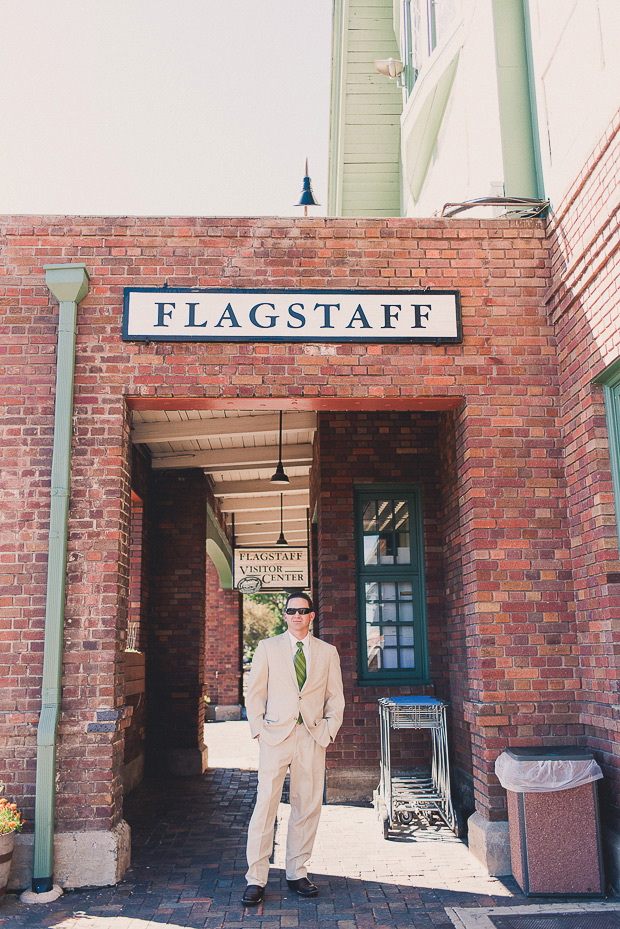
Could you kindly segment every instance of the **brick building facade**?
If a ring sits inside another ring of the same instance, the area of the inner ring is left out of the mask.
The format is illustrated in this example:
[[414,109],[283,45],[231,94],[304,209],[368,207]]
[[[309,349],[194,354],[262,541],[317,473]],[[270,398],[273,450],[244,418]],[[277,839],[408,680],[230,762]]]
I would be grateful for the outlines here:
[[[456,787],[464,810],[476,809],[470,834],[482,857],[505,830],[505,795],[493,772],[494,759],[508,743],[580,743],[592,747],[605,772],[604,802],[610,864],[615,855],[620,774],[616,744],[618,545],[603,392],[592,380],[617,358],[620,332],[613,302],[617,284],[617,233],[610,204],[600,197],[620,164],[616,125],[552,220],[286,219],[173,219],[61,217],[10,217],[1,221],[0,305],[2,310],[4,511],[2,539],[3,593],[0,616],[2,736],[0,779],[32,823],[43,651],[58,305],[46,287],[44,265],[84,264],[91,278],[78,309],[61,710],[57,752],[56,831],[58,876],[69,887],[91,882],[65,850],[72,843],[98,849],[100,883],[119,879],[128,859],[122,785],[140,778],[140,754],[180,774],[204,769],[204,695],[222,687],[224,703],[238,701],[240,682],[239,595],[222,587],[205,551],[208,506],[230,540],[232,531],[201,468],[155,471],[145,449],[131,446],[131,416],[138,410],[316,411],[310,506],[315,518],[312,565],[320,635],[339,647],[348,702],[342,734],[328,756],[328,792],[333,796],[368,796],[378,768],[378,695],[432,693],[450,701],[450,740]],[[122,342],[124,286],[189,288],[457,289],[462,297],[462,344]],[[354,493],[364,486],[412,484],[421,490],[429,675],[421,684],[370,685],[359,678],[353,515]],[[134,622],[136,572],[140,577],[140,650],[146,655],[142,681],[126,651],[128,620]],[[143,543],[139,569],[131,557],[132,491],[141,508]],[[28,871],[33,837],[24,835],[17,861]],[[404,760],[422,758],[415,739],[397,747]]]

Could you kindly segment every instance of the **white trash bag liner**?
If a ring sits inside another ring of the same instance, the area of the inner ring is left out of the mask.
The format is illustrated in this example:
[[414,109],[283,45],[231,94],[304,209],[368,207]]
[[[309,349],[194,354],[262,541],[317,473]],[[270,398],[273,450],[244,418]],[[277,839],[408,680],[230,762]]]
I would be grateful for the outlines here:
[[581,786],[602,778],[603,774],[598,764],[594,759],[568,760],[563,759],[531,760],[517,759],[504,752],[495,761],[495,772],[502,786],[507,790],[520,793],[561,791]]

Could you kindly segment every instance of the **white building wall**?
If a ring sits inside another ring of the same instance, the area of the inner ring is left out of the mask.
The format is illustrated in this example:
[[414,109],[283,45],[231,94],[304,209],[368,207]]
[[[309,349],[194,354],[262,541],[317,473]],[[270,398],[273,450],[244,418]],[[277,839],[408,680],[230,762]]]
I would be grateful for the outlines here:
[[[456,73],[425,181],[416,203],[407,184],[405,190],[406,216],[429,216],[441,211],[446,202],[458,202],[503,193],[503,174],[492,19],[490,0],[467,0],[463,5],[464,16],[450,44],[460,48]],[[492,212],[487,209],[467,212],[468,216],[492,217]],[[445,48],[439,47],[437,57],[445,53]],[[407,102],[409,107],[413,104],[413,99]],[[408,116],[405,110],[403,124]]]
[[555,205],[561,200],[620,107],[620,0],[530,0],[531,31],[545,194]]
[[[620,0],[530,0],[531,40],[544,192],[554,205],[561,200],[620,107]],[[416,192],[408,182],[407,151],[411,136],[411,112],[430,72],[445,53],[445,42],[432,54],[405,106],[401,123],[403,166],[403,200],[405,216],[427,216],[439,213],[446,202],[458,202],[503,193],[503,178],[492,7],[492,0],[462,0],[462,20],[450,42],[459,49],[458,66],[422,188]],[[488,217],[502,211],[485,208],[469,211],[466,215]],[[419,125],[412,134],[419,136]]]
[[[443,0],[457,12],[453,30],[446,33],[430,57],[423,62],[409,99],[403,89],[403,111],[400,120],[400,161],[402,214],[413,217],[438,215],[446,203],[466,201],[503,194],[504,174],[502,160],[492,0],[459,0]],[[559,204],[620,108],[620,0],[529,0],[531,47],[543,190],[553,206]],[[333,209],[341,215],[371,215],[368,191],[380,198],[390,186],[392,200],[381,207],[398,213],[394,188],[398,177],[398,115],[392,106],[389,117],[396,120],[388,129],[383,116],[368,108],[350,116],[359,123],[348,128],[349,133],[363,133],[363,150],[355,136],[341,138],[340,156],[349,159],[350,190]],[[361,42],[360,25],[369,25],[363,39],[367,45],[363,76],[365,91],[376,90],[380,102],[397,87],[373,71],[370,51],[388,55],[378,39],[385,40],[392,13],[395,34],[399,36],[401,58],[405,60],[402,0],[348,0],[347,11],[361,18],[351,22],[351,42]],[[469,210],[467,216],[489,218],[502,212],[501,207]],[[381,14],[381,30],[367,15],[371,8],[374,16]],[[350,60],[351,80],[357,78],[358,62]],[[362,174],[369,179],[363,192],[360,186]],[[351,92],[351,98],[356,104],[363,98]],[[385,166],[391,155],[397,162]]]

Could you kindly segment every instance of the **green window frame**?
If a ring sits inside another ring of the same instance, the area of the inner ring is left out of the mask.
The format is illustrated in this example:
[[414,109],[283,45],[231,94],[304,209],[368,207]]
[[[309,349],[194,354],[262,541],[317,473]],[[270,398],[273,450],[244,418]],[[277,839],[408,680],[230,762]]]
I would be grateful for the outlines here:
[[400,14],[401,26],[400,45],[405,67],[402,80],[408,97],[411,94],[420,72],[438,45],[448,37],[461,16],[461,0],[400,0]]
[[354,490],[355,550],[358,642],[358,682],[362,684],[402,683],[413,684],[428,683],[428,653],[424,558],[424,544],[421,489],[417,484],[358,485]]
[[613,490],[615,505],[617,534],[620,542],[620,358],[610,365],[598,376],[594,380],[594,384],[603,386],[605,408],[608,431],[610,456]]

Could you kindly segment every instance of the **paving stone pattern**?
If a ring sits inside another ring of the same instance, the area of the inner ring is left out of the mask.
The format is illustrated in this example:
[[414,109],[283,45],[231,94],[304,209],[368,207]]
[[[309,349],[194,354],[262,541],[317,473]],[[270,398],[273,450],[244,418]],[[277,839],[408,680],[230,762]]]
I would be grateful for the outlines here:
[[[462,844],[443,827],[412,826],[384,841],[379,823],[371,807],[325,806],[311,866],[321,893],[318,898],[303,901],[288,889],[283,874],[288,804],[281,803],[278,815],[274,864],[262,906],[245,909],[239,901],[244,887],[246,829],[253,806],[256,784],[255,751],[247,736],[247,723],[223,723],[208,731],[208,741],[236,741],[235,767],[211,768],[202,778],[144,783],[125,800],[125,815],[133,830],[133,863],[123,882],[116,887],[67,893],[53,904],[25,906],[12,894],[0,906],[0,926],[12,929],[147,929],[160,925],[212,929],[303,927],[329,929],[446,929],[453,926],[445,911],[446,906],[477,907],[524,903],[515,883],[489,879]],[[216,745],[211,755],[221,764],[225,753]]]
[[620,929],[620,916],[616,913],[599,913],[585,914],[579,914],[543,915],[533,916],[523,915],[490,917],[495,929]]

